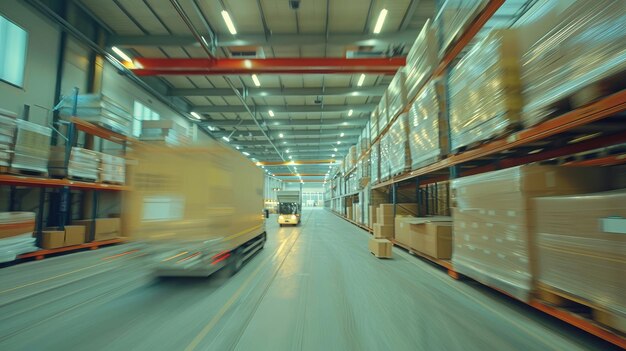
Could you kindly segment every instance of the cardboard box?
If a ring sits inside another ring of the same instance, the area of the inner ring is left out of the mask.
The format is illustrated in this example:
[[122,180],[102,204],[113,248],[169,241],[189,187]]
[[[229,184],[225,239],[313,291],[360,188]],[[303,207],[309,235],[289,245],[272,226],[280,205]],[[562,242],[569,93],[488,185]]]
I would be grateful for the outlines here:
[[65,232],[57,230],[51,230],[49,231],[43,231],[42,234],[41,247],[44,249],[50,249],[59,248],[64,246],[65,236]]
[[[96,218],[95,222],[94,241],[110,240],[121,236],[120,231],[120,218]],[[80,225],[85,227],[85,238],[89,237],[92,229],[91,229],[94,224],[94,220],[77,220],[72,222],[75,225]]]
[[389,225],[393,226],[394,224],[394,216],[383,216],[381,212],[379,210],[377,213],[377,218],[376,223],[379,224],[385,225]]
[[409,237],[409,246],[413,249],[420,252],[424,252],[425,244],[425,238],[427,235],[427,224],[434,222],[450,222],[451,224],[452,219],[451,217],[443,216],[435,216],[431,217],[415,217],[405,222],[409,224],[410,239]]
[[379,218],[389,217],[393,218],[394,216],[403,215],[417,216],[418,212],[417,211],[417,204],[411,203],[399,203],[395,205],[395,214],[394,211],[394,204],[380,204],[378,212],[380,213]]
[[411,216],[395,216],[395,222],[394,239],[401,244],[406,246],[410,246],[410,239],[412,234],[410,226],[410,221],[416,218]]
[[381,223],[376,223],[374,226],[374,238],[393,238],[394,234],[394,226],[379,224]]
[[77,245],[81,244],[85,242],[85,226],[77,225],[69,225],[65,227],[65,233],[64,246],[68,246]]
[[420,251],[432,257],[440,259],[450,259],[452,254],[452,222],[430,222],[425,225],[426,232],[423,238],[423,249]]
[[370,228],[373,228],[373,226],[376,222],[377,224],[377,207],[375,206],[370,205],[369,208],[369,224]]
[[392,258],[392,244],[389,240],[385,239],[381,239],[371,238],[368,243],[368,245],[370,252],[379,258]]

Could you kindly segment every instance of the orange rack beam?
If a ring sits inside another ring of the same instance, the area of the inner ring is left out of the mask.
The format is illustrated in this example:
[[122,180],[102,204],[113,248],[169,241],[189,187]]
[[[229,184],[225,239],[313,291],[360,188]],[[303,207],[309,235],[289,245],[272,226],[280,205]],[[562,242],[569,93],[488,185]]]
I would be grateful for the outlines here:
[[100,183],[94,183],[70,180],[68,179],[62,179],[44,178],[25,176],[21,176],[4,174],[0,174],[0,184],[20,186],[56,187],[62,187],[66,186],[71,188],[114,191],[124,191],[129,189],[129,187],[124,185],[120,185]]
[[70,122],[74,124],[78,130],[85,132],[89,134],[114,142],[119,143],[129,142],[133,140],[124,135],[102,128],[94,124],[80,119],[75,117],[70,117]]
[[65,252],[74,251],[85,249],[90,249],[94,250],[100,248],[98,247],[109,245],[121,243],[125,241],[125,239],[119,238],[114,239],[99,241],[64,247],[52,249],[44,249],[20,255],[17,257],[18,259],[33,258],[40,260],[49,255]]

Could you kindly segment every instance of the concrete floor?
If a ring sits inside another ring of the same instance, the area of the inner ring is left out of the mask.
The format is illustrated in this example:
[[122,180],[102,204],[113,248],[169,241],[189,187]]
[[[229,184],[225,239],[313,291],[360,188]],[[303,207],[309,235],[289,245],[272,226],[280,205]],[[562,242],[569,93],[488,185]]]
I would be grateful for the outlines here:
[[156,280],[151,277],[149,261],[139,252],[127,253],[135,247],[129,244],[22,264],[0,269],[0,350],[317,350],[613,350],[612,346],[491,290],[469,282],[454,281],[442,270],[394,248],[394,259],[378,260],[367,251],[368,234],[323,209],[305,210],[302,226],[279,228],[273,217],[268,222],[268,241],[266,247],[232,278],[219,275],[206,279],[180,279]]

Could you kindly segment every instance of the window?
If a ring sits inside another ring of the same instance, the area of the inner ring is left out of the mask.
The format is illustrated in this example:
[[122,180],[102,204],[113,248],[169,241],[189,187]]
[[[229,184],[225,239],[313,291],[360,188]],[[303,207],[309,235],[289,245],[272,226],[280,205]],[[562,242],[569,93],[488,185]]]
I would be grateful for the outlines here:
[[24,82],[24,72],[25,70],[28,35],[26,31],[4,17],[0,15],[0,80],[4,81],[17,86],[22,87]]
[[134,101],[133,120],[133,137],[139,137],[141,133],[141,121],[146,120],[159,120],[160,116],[158,113],[152,110],[138,101]]

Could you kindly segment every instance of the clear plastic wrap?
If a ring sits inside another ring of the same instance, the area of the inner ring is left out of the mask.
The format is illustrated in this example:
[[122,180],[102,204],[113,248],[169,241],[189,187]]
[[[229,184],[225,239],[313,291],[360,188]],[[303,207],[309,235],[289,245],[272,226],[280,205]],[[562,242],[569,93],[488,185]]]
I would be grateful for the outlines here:
[[148,120],[142,121],[141,126],[142,126],[140,140],[148,142],[174,146],[183,146],[191,144],[191,141],[188,135],[188,129],[171,120]]
[[450,103],[450,114],[451,148],[455,150],[473,143],[502,135],[518,125],[522,106],[517,33],[513,30],[494,30],[484,39],[475,45],[465,57],[451,71],[449,83]]
[[423,84],[432,74],[438,63],[437,50],[438,46],[437,43],[435,30],[432,27],[429,19],[425,24],[409,52],[406,59],[405,74],[405,83],[408,101],[411,101],[416,95]]
[[626,223],[626,189],[616,191],[579,195],[535,198],[537,213],[537,249],[538,263],[537,278],[540,283],[561,291],[573,297],[591,302],[592,306],[598,306],[626,319],[626,281],[624,277],[626,270],[626,236],[624,232],[616,232],[604,224],[608,218]]
[[371,141],[373,141],[378,137],[379,133],[379,129],[378,125],[379,121],[379,116],[378,107],[376,107],[372,112],[370,115],[370,123],[369,121],[370,127],[370,137]]
[[370,133],[370,123],[368,122],[362,132],[360,141],[362,153],[367,151],[369,148],[371,144]]
[[380,142],[377,142],[372,145],[370,153],[370,178],[371,176],[370,183],[375,184],[380,181]]
[[16,120],[17,127],[15,141],[13,158],[10,167],[21,170],[45,173],[48,171],[48,163],[50,155],[50,146],[52,129],[37,124],[22,120]]
[[536,256],[534,252],[534,241],[535,211],[533,197],[580,193],[601,190],[609,177],[605,169],[527,165],[478,175],[454,179],[451,184],[453,203],[457,203],[453,210],[454,224],[454,250],[452,260],[455,268],[458,272],[491,286],[498,288],[522,300],[527,301],[534,286],[533,279],[536,275]]
[[442,41],[439,53],[440,57],[443,57],[450,47],[465,31],[489,1],[487,0],[446,0],[443,4],[434,21],[434,27],[438,29],[438,34]]
[[443,155],[443,150],[447,145],[447,132],[445,128],[445,123],[440,112],[439,103],[435,86],[435,82],[430,82],[413,103],[409,112],[409,141],[411,157],[411,168],[416,169],[435,162]]
[[57,147],[53,147],[50,159],[49,168],[50,174],[57,176],[67,177],[75,179],[78,178],[94,181],[98,180],[100,172],[100,163],[102,154],[98,152],[77,147],[72,147],[67,169],[65,169],[64,161],[65,159],[65,146],[59,146]]
[[[77,117],[82,119],[108,128],[119,133],[126,135],[130,134],[132,127],[132,115],[128,110],[116,102],[104,95],[100,94],[84,94],[77,97]],[[61,117],[67,118],[72,117],[72,113],[74,102],[74,97],[66,98],[60,110]]]
[[389,137],[389,164],[390,174],[393,176],[403,173],[405,171],[410,169],[411,165],[411,156],[409,144],[409,137],[408,114],[404,113],[399,115],[395,122],[391,126],[388,133]]
[[11,156],[15,136],[16,128],[16,114],[0,109],[0,166],[10,166]]
[[100,180],[107,183],[122,184],[125,182],[125,159],[121,157],[116,156],[107,154],[100,154],[102,162],[101,163],[101,167]]
[[391,156],[391,137],[390,133],[385,133],[382,137],[380,141],[379,163],[380,165],[380,180],[384,181],[390,178],[391,174],[390,173],[390,165],[389,161]]
[[386,95],[387,95],[388,115],[388,119],[391,120],[399,113],[402,111],[407,104],[407,95],[405,83],[405,75],[404,68],[400,68],[392,80],[387,88]]
[[346,156],[344,166],[345,164],[345,171],[348,171],[352,169],[356,164],[356,162],[358,158],[355,145],[354,145],[349,148]]
[[389,121],[388,109],[387,104],[388,99],[387,96],[387,92],[385,92],[382,96],[378,106],[378,134],[381,134],[387,125]]
[[522,69],[523,91],[525,104],[522,117],[525,126],[532,126],[558,111],[560,102],[586,88],[585,95],[579,94],[581,101],[571,100],[572,105],[584,104],[604,94],[604,87],[592,85],[612,77],[614,81],[606,84],[609,90],[625,89],[623,75],[626,70],[626,2],[609,0],[574,0],[565,8],[561,8],[550,2],[535,6],[533,15],[521,23],[521,32],[528,46],[522,54]]

